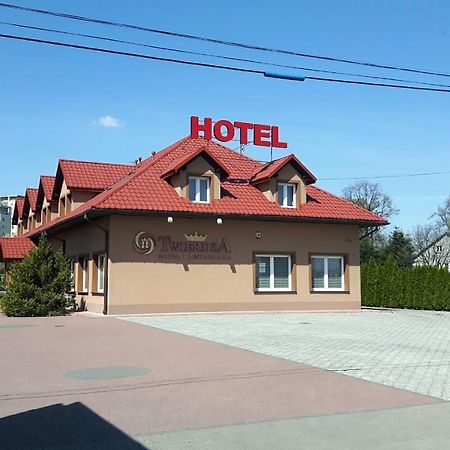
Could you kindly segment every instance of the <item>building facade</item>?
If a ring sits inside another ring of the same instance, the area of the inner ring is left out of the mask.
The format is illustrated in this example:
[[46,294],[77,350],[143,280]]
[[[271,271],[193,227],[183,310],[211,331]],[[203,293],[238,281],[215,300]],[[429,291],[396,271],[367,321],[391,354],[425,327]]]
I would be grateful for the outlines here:
[[16,236],[18,232],[17,225],[13,225],[12,221],[12,217],[15,205],[15,201],[18,196],[14,195],[2,195],[0,198],[0,237],[7,237]]
[[203,311],[321,310],[360,309],[359,244],[359,226],[386,225],[385,219],[314,186],[317,178],[292,154],[268,163],[260,163],[212,141],[185,138],[133,166],[60,160],[55,177],[41,178],[35,198],[32,190],[27,189],[22,210],[19,205],[14,212],[14,220],[19,224],[21,237],[36,242],[42,232],[46,232],[51,243],[71,260],[74,279],[74,288],[78,303],[89,311],[107,314]]
[[450,231],[446,231],[438,236],[427,246],[420,252],[415,256],[414,261],[414,265],[429,265],[437,267],[446,268],[450,270]]

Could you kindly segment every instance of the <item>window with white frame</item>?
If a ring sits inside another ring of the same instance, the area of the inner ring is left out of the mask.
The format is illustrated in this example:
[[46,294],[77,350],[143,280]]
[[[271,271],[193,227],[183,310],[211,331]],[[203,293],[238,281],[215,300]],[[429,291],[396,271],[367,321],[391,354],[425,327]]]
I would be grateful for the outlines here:
[[203,177],[189,176],[189,199],[194,202],[199,203],[209,203],[210,199],[210,177]]
[[280,206],[290,208],[294,208],[296,205],[296,184],[292,183],[278,183],[278,202]]
[[104,284],[105,264],[105,256],[103,255],[98,255],[97,258],[97,291],[100,292],[104,292]]
[[344,257],[340,256],[311,256],[312,274],[312,287],[314,291],[335,291],[344,290]]
[[435,248],[436,253],[442,253],[443,249],[443,246],[441,245],[436,245]]
[[80,258],[81,279],[80,287],[82,292],[86,292],[87,293],[89,288],[88,287],[89,278],[88,273],[88,269],[89,261],[87,257],[84,257]]
[[71,291],[74,291],[75,287],[75,259],[70,259],[70,266],[71,284]]
[[292,291],[291,268],[291,255],[256,255],[256,291]]

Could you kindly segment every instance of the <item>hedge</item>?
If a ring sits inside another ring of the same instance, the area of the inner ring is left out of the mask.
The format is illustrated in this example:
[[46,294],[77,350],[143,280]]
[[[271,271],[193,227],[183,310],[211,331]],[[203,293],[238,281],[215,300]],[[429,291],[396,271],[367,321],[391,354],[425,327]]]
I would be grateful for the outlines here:
[[436,310],[445,310],[450,311],[450,273],[447,269],[428,266],[421,266],[405,269],[399,267],[394,257],[390,256],[383,265],[372,260],[361,266],[361,289],[363,306]]

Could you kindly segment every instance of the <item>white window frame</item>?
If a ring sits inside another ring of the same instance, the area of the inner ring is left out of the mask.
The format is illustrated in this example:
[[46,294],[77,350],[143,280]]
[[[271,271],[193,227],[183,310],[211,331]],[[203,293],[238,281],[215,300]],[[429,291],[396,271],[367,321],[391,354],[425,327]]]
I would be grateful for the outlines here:
[[[292,292],[292,256],[287,254],[255,254],[255,267],[256,273],[258,270],[258,258],[263,257],[269,258],[270,270],[270,288],[262,288],[255,286],[256,292]],[[288,288],[274,288],[274,258],[276,257],[288,258],[288,265],[289,269],[288,276]],[[257,280],[257,272],[255,275],[255,285]]]
[[[345,286],[345,260],[344,256],[338,255],[311,255],[311,281],[312,285],[311,287],[313,291],[321,292],[338,292],[345,291],[346,287]],[[341,288],[328,288],[328,259],[341,259]],[[313,259],[316,258],[324,259],[324,288],[318,288],[314,287],[313,282],[314,284],[313,275]]]
[[[286,208],[294,208],[296,207],[296,203],[297,187],[296,183],[293,183],[279,182],[277,191],[278,193],[278,203],[281,207]],[[287,194],[287,190],[288,186],[292,186],[293,188],[293,204],[288,206],[287,202],[288,198]],[[279,198],[280,192],[281,190],[282,194],[282,199]]]
[[[105,272],[105,256],[104,254],[101,254],[97,255],[97,292],[102,293],[104,292]],[[102,280],[102,285],[103,285],[100,289],[100,280]],[[100,261],[102,261],[102,264],[100,264]]]
[[[190,181],[195,179],[195,197],[192,201],[196,203],[210,203],[210,190],[211,180],[209,177],[199,176],[189,176],[188,179],[188,185],[190,190]],[[200,180],[206,180],[207,182],[207,199],[206,201],[202,200],[200,200]],[[191,193],[189,190],[189,199],[191,195]]]
[[70,265],[71,279],[72,285],[71,292],[75,292],[76,288],[75,281],[76,261],[74,258],[71,258],[70,261]]
[[88,293],[89,291],[89,285],[88,287],[89,281],[89,258],[87,257],[81,257],[81,269],[82,275],[81,292],[84,293]]

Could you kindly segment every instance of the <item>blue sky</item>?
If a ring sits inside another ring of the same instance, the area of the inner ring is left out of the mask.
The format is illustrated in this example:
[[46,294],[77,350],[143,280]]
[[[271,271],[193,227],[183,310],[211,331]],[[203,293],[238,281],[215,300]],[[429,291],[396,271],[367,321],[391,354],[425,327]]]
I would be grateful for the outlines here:
[[[280,125],[281,139],[288,141],[289,149],[274,151],[274,157],[294,152],[319,179],[317,185],[337,194],[351,181],[320,181],[325,178],[370,176],[450,170],[450,94],[406,91],[313,82],[300,83],[268,79],[255,75],[181,66],[0,39],[0,145],[2,172],[0,179],[0,193],[23,193],[26,187],[37,185],[39,174],[54,174],[58,158],[83,159],[126,163],[164,147],[189,133],[189,115]],[[278,1],[121,1],[22,1],[18,4],[187,33],[346,58],[450,72],[448,23],[450,19],[450,3],[445,1]],[[0,8],[0,20],[108,36],[152,44],[331,70],[368,73],[366,68],[206,44],[136,31],[70,21]],[[450,192],[450,175],[379,180],[383,190],[391,195],[400,212],[391,222],[408,230],[417,224],[424,223]],[[97,45],[170,57],[169,53],[119,45],[108,45],[83,39],[22,30],[0,25],[0,32]],[[266,148],[248,147],[247,154],[258,159],[269,159]],[[414,79],[425,79],[399,72],[376,70],[377,75]],[[121,126],[102,126],[98,119],[105,116],[115,117]],[[450,84],[450,79],[429,77],[427,81]],[[222,62],[198,57],[201,61]],[[294,69],[282,71],[298,74]]]

